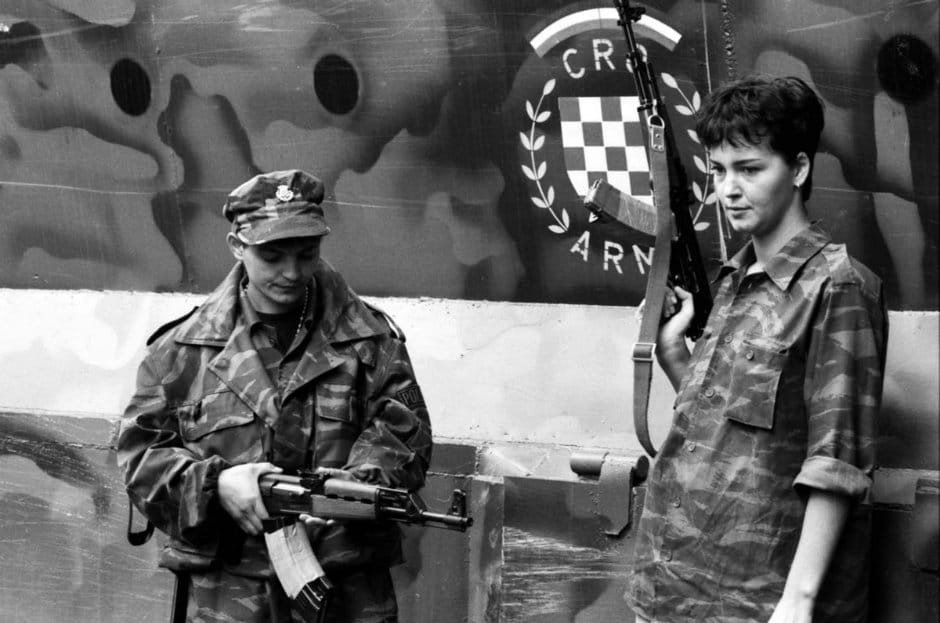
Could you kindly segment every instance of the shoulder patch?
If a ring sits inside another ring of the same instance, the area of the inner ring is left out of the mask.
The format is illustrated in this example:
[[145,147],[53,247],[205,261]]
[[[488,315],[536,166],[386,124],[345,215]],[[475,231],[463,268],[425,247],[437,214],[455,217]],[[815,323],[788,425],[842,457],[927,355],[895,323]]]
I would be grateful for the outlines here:
[[406,338],[402,330],[387,313],[373,304],[363,300],[363,302],[367,308],[384,321],[389,327],[391,335],[395,338],[405,343]]
[[199,306],[195,306],[187,313],[162,325],[154,331],[146,341],[146,346],[150,345],[169,330],[179,325],[195,313]]
[[395,398],[410,409],[421,408],[426,408],[424,398],[419,386],[416,384],[412,384],[405,388],[395,394]]

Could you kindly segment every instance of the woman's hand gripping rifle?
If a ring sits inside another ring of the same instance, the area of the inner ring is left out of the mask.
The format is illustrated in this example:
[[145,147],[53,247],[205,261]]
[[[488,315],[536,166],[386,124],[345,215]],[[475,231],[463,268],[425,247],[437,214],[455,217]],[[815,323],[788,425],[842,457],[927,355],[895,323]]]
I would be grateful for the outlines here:
[[712,306],[712,300],[705,268],[701,256],[689,207],[691,202],[686,173],[677,150],[665,106],[659,92],[656,77],[645,51],[637,42],[632,26],[644,16],[645,7],[631,7],[629,0],[613,0],[626,41],[626,59],[634,79],[649,160],[653,206],[648,206],[623,193],[603,180],[598,180],[585,198],[585,206],[601,221],[615,221],[655,237],[654,252],[646,285],[645,305],[632,355],[634,365],[633,412],[634,426],[640,443],[652,458],[657,454],[650,438],[647,419],[654,355],[665,293],[670,282],[691,293],[694,304],[694,314],[685,335],[694,341],[701,336]]

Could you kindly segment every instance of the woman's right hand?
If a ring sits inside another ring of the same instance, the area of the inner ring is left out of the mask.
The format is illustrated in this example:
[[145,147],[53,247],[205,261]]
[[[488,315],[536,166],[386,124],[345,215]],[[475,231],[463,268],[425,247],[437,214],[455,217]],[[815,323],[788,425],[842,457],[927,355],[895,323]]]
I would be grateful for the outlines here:
[[278,473],[283,470],[269,462],[234,465],[221,471],[218,480],[218,495],[221,506],[235,521],[242,530],[251,535],[261,534],[262,529],[262,520],[270,518],[263,503],[258,481],[261,476],[267,473]]
[[685,375],[691,354],[687,345],[685,334],[694,317],[694,306],[692,294],[680,287],[676,286],[667,290],[664,299],[660,325],[657,338],[656,353],[657,360],[674,389],[678,389]]
[[679,286],[666,289],[662,312],[662,318],[658,338],[658,347],[666,349],[680,345],[686,349],[685,334],[694,319],[694,304],[692,294]]

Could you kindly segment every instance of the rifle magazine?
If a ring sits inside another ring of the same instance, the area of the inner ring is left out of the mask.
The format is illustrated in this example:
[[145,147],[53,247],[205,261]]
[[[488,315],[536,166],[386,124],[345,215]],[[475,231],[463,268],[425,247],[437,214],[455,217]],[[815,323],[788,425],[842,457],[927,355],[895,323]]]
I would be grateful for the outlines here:
[[270,532],[265,532],[264,537],[273,569],[285,593],[292,601],[293,605],[304,613],[305,619],[320,622],[325,615],[332,586],[313,551],[303,522],[295,522]]
[[322,623],[325,619],[330,600],[330,596],[333,586],[326,576],[322,576],[306,584],[293,601],[294,607],[301,613],[303,620],[317,623]]

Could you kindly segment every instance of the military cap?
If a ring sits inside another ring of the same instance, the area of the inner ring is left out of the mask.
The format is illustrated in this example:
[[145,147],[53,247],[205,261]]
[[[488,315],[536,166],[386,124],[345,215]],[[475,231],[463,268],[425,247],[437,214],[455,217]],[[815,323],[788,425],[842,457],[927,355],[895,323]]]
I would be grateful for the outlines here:
[[232,224],[232,232],[247,244],[255,245],[286,238],[321,236],[328,234],[330,230],[326,223],[321,205],[325,191],[323,182],[318,178],[301,170],[293,169],[259,174],[239,186],[230,193],[223,207],[223,214]]

